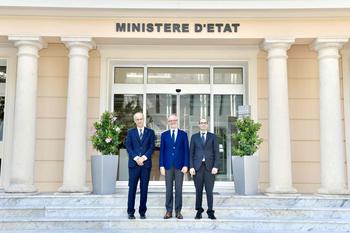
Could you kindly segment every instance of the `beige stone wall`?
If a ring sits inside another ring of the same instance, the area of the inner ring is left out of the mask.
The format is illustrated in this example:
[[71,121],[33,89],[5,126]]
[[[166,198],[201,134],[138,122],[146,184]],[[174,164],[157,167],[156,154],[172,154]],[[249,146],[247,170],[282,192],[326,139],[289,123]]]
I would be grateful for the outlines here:
[[[55,191],[62,185],[64,148],[65,126],[66,111],[68,80],[68,66],[69,64],[68,51],[63,44],[49,44],[47,48],[40,51],[38,81],[37,114],[37,121],[35,175],[35,184],[40,192],[51,191]],[[88,123],[89,135],[91,134],[92,122],[95,121],[99,114],[99,87],[100,61],[98,51],[90,51],[89,65],[88,116]],[[87,164],[88,168],[87,179],[90,183],[90,160],[89,155]],[[88,155],[92,154],[91,144],[89,142],[88,151]]]
[[[316,192],[320,185],[320,153],[319,102],[319,78],[317,53],[310,49],[309,45],[294,45],[288,52],[288,73],[289,103],[291,136],[291,149],[292,159],[293,185],[300,193],[309,193]],[[266,52],[261,52],[258,57],[258,98],[259,120],[263,125],[261,134],[264,139],[260,154],[261,158],[261,186],[264,190],[268,185],[268,100],[267,69]]]

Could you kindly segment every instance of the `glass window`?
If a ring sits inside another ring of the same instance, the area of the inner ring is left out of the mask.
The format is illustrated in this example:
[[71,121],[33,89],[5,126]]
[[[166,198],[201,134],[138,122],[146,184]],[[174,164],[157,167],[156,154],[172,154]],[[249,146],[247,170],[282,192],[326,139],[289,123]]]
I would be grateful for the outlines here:
[[0,64],[0,83],[5,83],[6,81],[6,75],[7,77],[6,70],[7,69],[6,65],[1,64],[1,61]]
[[126,135],[128,129],[133,127],[135,126],[133,118],[133,115],[137,112],[142,112],[143,100],[143,95],[137,94],[133,95],[119,94],[115,94],[114,97],[114,110],[117,114],[118,119],[125,127],[122,133],[122,136],[123,140]]
[[243,84],[243,68],[214,68],[214,84]]
[[209,84],[210,80],[209,78],[210,74],[210,68],[170,68],[162,67],[160,68],[148,68],[148,83],[153,84]]
[[3,141],[3,134],[4,122],[4,118],[5,102],[5,98],[4,96],[0,96],[0,141]]
[[114,72],[114,83],[131,84],[143,84],[144,76],[144,70],[141,66],[141,68],[137,67],[115,67]]
[[220,157],[221,166],[219,170],[219,174],[217,177],[218,180],[227,180],[227,178],[230,173],[229,169],[231,165],[230,162],[231,150],[231,143],[232,125],[237,115],[238,106],[243,105],[243,95],[214,95],[214,131],[217,136],[219,145]]

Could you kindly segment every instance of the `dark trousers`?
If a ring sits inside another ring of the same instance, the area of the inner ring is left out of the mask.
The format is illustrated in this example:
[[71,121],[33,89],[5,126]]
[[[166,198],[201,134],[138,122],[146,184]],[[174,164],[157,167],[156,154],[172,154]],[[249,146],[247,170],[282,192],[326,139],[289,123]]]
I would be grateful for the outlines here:
[[184,174],[179,170],[174,167],[170,169],[165,171],[165,175],[166,193],[166,198],[165,203],[166,209],[169,213],[173,211],[173,184],[175,180],[175,212],[180,212],[182,208],[182,196],[183,178]]
[[213,191],[215,179],[215,175],[211,174],[211,171],[208,171],[205,166],[205,163],[203,162],[200,168],[193,177],[194,182],[196,191],[196,200],[195,209],[200,212],[203,212],[204,210],[202,207],[202,205],[203,187],[205,187],[208,207],[207,213],[213,213]]
[[147,201],[148,187],[150,176],[151,168],[149,167],[140,166],[136,166],[132,168],[129,167],[129,185],[128,200],[128,204],[127,213],[130,214],[134,214],[135,212],[135,200],[137,188],[138,181],[140,180],[140,202],[139,211],[140,215],[144,215],[146,213],[147,207],[146,205]]

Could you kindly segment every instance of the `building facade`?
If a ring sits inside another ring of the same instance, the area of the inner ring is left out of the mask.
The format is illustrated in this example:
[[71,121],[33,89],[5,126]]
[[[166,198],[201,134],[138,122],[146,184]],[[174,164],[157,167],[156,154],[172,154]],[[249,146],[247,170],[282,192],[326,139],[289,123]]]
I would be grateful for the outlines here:
[[[0,46],[1,168],[0,183],[5,192],[85,192],[91,189],[90,156],[95,153],[89,140],[93,132],[92,125],[105,110],[116,111],[128,121],[133,112],[142,111],[147,116],[146,124],[155,130],[158,137],[166,127],[166,116],[177,112],[180,127],[186,130],[190,135],[198,130],[197,123],[200,116],[208,118],[211,131],[217,134],[220,142],[221,166],[217,179],[231,185],[231,140],[232,126],[239,105],[251,105],[251,117],[263,124],[260,134],[264,140],[260,150],[260,191],[268,193],[302,193],[347,194],[350,168],[350,128],[349,124],[350,110],[350,4],[345,1],[270,1],[140,1],[98,1],[94,2],[64,1],[53,3],[38,0],[27,3],[23,1],[3,1],[0,5]],[[127,180],[126,157],[120,156],[118,179],[120,183]],[[151,176],[154,184],[163,183],[157,170],[157,150],[153,156],[154,166]]]

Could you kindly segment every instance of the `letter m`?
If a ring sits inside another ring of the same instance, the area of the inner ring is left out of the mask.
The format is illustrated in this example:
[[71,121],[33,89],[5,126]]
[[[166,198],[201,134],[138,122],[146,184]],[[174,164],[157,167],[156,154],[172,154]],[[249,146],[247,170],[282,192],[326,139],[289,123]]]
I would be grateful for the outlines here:
[[126,30],[126,23],[116,23],[116,32],[125,32]]

